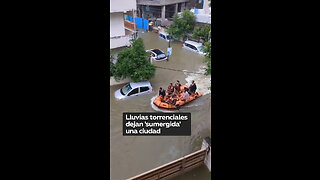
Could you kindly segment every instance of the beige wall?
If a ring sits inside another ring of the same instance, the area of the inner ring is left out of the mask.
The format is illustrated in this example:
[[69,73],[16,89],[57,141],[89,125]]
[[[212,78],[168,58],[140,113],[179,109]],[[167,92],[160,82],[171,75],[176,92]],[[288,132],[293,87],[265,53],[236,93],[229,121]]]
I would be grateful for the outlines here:
[[110,49],[112,49],[120,47],[129,46],[130,44],[130,40],[132,36],[130,35],[127,35],[123,36],[115,38],[110,38]]
[[123,13],[110,13],[110,37],[119,36],[121,36],[125,35],[124,20],[124,18]]
[[136,10],[136,0],[110,0],[110,13],[113,12],[118,12],[131,11],[132,9]]

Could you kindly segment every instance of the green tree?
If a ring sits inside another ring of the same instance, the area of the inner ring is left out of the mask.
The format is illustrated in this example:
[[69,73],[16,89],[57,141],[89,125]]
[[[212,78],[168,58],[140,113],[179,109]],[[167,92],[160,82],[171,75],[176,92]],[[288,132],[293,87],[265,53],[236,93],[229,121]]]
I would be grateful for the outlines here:
[[206,42],[208,42],[210,37],[211,25],[204,25],[206,26],[196,27],[195,27],[193,32],[192,37],[198,40],[198,42],[201,38],[202,39]]
[[132,45],[131,47],[122,51],[118,54],[118,60],[116,64],[115,65],[114,78],[117,80],[123,79],[129,77],[132,81],[137,82],[150,79],[150,78],[154,76],[155,72],[155,67],[154,65],[150,63],[149,59],[144,47],[143,41],[141,38],[137,38],[139,39],[133,40]]
[[115,64],[113,63],[114,57],[111,53],[110,56],[110,77],[113,76],[113,75],[115,71]]
[[205,57],[205,61],[207,64],[206,75],[212,74],[211,73],[211,43],[207,42],[205,43],[204,52],[206,53]]
[[194,14],[187,9],[183,11],[181,16],[180,16],[177,14],[175,15],[173,19],[173,23],[169,26],[168,31],[168,33],[177,39],[183,38],[184,41],[187,36],[187,33],[192,32],[194,28],[196,22],[196,18]]

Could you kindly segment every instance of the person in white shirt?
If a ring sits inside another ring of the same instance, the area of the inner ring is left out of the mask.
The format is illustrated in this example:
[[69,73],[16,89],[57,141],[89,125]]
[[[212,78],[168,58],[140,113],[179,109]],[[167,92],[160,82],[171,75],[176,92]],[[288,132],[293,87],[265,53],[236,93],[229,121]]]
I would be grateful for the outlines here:
[[184,91],[181,97],[183,99],[181,100],[188,101],[190,97],[188,91],[187,93],[187,88],[184,88]]

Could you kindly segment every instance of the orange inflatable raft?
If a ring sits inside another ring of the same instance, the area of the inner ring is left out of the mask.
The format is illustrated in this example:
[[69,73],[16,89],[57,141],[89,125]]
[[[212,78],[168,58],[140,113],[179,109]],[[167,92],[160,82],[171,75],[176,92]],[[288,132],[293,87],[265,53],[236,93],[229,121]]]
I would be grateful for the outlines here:
[[[196,94],[194,95],[190,95],[190,98],[186,101],[180,100],[180,98],[181,94],[178,94],[177,100],[175,104],[175,105],[165,102],[166,98],[168,95],[168,93],[166,93],[166,97],[164,98],[163,98],[160,96],[159,96],[152,102],[158,107],[168,109],[177,109],[186,104],[202,96],[204,94],[200,92],[196,92]],[[182,93],[183,91],[184,93],[184,88],[189,86],[185,85],[184,85],[180,87]]]

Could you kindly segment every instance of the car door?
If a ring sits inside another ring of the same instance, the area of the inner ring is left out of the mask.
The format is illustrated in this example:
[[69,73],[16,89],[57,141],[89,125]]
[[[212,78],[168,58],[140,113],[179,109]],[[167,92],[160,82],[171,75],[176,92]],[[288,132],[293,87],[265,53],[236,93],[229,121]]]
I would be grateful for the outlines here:
[[163,39],[165,39],[164,35],[162,34],[160,34],[159,37]]
[[191,45],[190,46],[191,50],[195,52],[198,52],[197,48],[195,46]]
[[136,88],[132,90],[126,95],[130,97],[131,96],[137,96],[139,93],[139,88]]
[[140,87],[140,93],[138,94],[147,94],[149,92],[150,88],[147,86],[142,86],[144,87]]
[[187,43],[185,43],[187,49],[191,51],[194,51],[193,46]]
[[156,60],[156,54],[152,52],[152,59],[155,60]]

